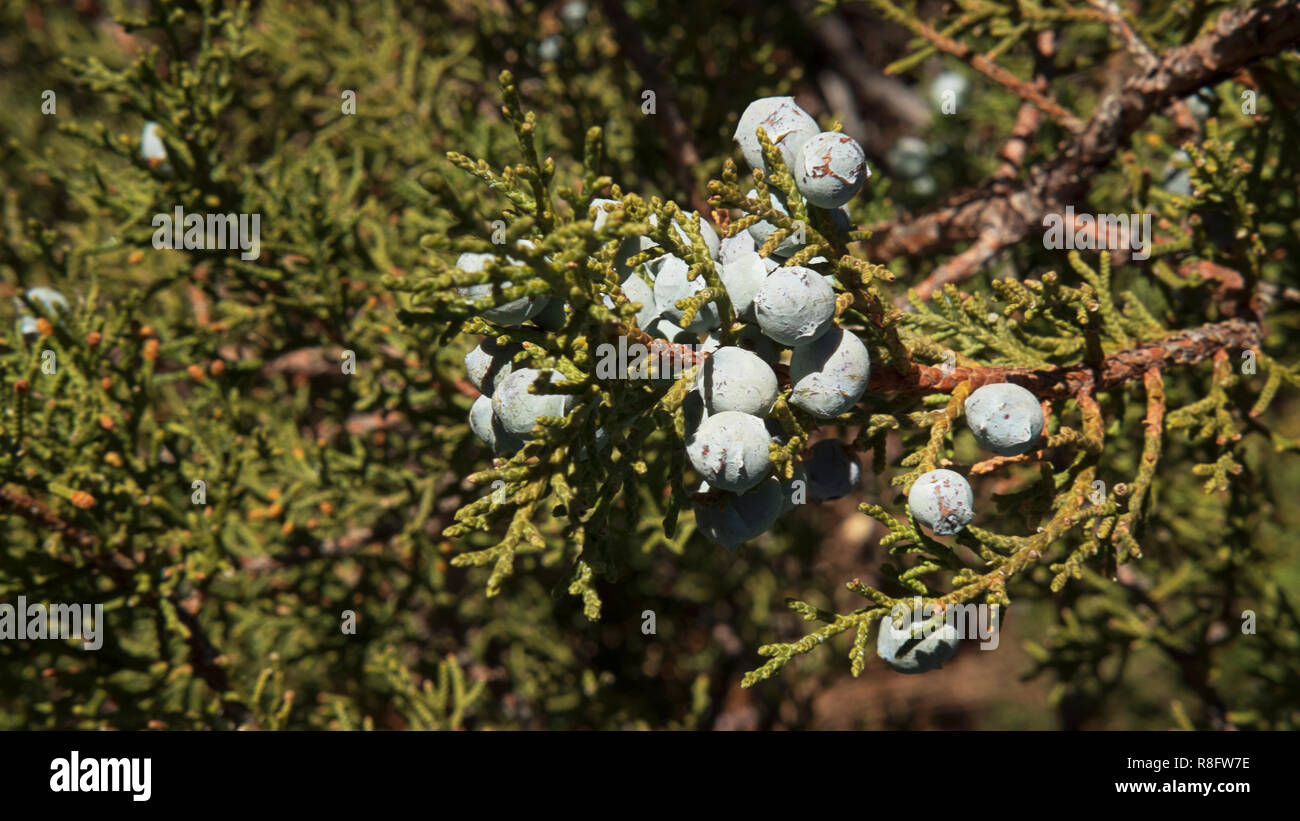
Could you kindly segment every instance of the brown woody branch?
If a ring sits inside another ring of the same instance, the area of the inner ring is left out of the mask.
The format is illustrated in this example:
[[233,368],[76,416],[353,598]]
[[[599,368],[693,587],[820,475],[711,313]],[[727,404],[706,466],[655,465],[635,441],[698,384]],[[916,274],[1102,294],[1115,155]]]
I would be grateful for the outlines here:
[[[1193,365],[1228,351],[1258,348],[1264,333],[1259,321],[1234,317],[1224,321],[1205,324],[1111,354],[1096,369],[1084,363],[1047,369],[994,366],[976,366],[936,367],[913,363],[905,374],[886,366],[872,369],[867,388],[869,392],[916,394],[950,393],[964,382],[971,382],[974,389],[987,384],[1009,382],[1021,385],[1043,399],[1076,398],[1115,388],[1144,377],[1149,370],[1174,365]],[[652,338],[644,332],[610,324],[610,334],[625,334],[649,348],[652,357],[665,356],[682,368],[703,362],[709,356],[689,346]],[[777,365],[778,380],[788,385],[788,372],[784,366]]]
[[1263,331],[1258,323],[1239,318],[1232,318],[1222,322],[1210,323],[1112,354],[1096,369],[1082,364],[1043,370],[1015,367],[961,367],[941,368],[916,364],[908,375],[887,368],[873,368],[867,389],[874,392],[924,393],[948,393],[964,382],[971,381],[974,387],[1001,382],[1011,382],[1023,386],[1042,398],[1065,398],[1077,396],[1084,392],[1108,390],[1142,377],[1148,369],[1176,365],[1192,365],[1214,356],[1218,351],[1241,350],[1258,347]]
[[995,176],[976,189],[961,193],[939,208],[913,218],[890,221],[874,227],[874,236],[864,245],[870,259],[883,261],[900,256],[936,251],[979,238],[995,247],[993,253],[981,249],[962,263],[966,277],[978,270],[968,263],[977,256],[984,262],[1041,227],[1044,216],[1079,201],[1086,193],[1096,172],[1109,164],[1134,133],[1154,114],[1200,87],[1228,78],[1251,61],[1276,54],[1300,40],[1300,3],[1282,2],[1271,6],[1224,11],[1209,31],[1193,42],[1166,52],[1158,63],[1129,77],[1119,89],[1102,100],[1084,127],[1060,154],[1029,169],[1024,180],[1014,181]]

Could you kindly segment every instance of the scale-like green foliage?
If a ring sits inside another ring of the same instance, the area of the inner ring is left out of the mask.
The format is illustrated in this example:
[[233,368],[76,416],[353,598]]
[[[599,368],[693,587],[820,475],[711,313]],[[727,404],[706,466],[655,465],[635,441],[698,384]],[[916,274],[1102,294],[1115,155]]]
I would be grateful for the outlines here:
[[[850,230],[801,200],[779,151],[761,134],[769,173],[741,174],[729,133],[748,100],[793,88],[810,53],[791,7],[746,16],[693,4],[689,33],[657,4],[619,4],[564,21],[531,5],[372,3],[335,8],[310,4],[138,3],[112,29],[53,8],[35,26],[18,3],[6,5],[1,97],[16,114],[0,128],[0,274],[8,297],[48,284],[70,298],[69,312],[41,316],[41,332],[24,339],[9,321],[0,348],[0,600],[103,603],[105,646],[86,653],[74,642],[0,642],[0,727],[704,727],[740,677],[770,714],[799,678],[887,672],[874,656],[875,626],[900,602],[994,605],[1033,614],[1030,654],[1068,725],[1130,709],[1113,704],[1115,683],[1138,663],[1179,673],[1183,689],[1151,695],[1163,726],[1295,728],[1299,632],[1291,603],[1300,583],[1293,509],[1300,433],[1288,416],[1300,378],[1294,359],[1299,170],[1294,106],[1300,71],[1293,53],[1250,63],[1258,110],[1243,111],[1237,78],[1207,83],[1208,120],[1192,138],[1155,110],[1113,160],[1095,167],[1078,211],[1154,214],[1152,259],[1044,248],[1038,228],[968,274],[922,288],[962,246],[875,257],[878,237],[999,169],[991,162],[1022,104],[1044,113],[1009,181],[1030,181],[1097,108],[1117,49],[1136,63],[1198,38],[1229,4],[1201,4],[1185,25],[1177,2],[1124,22],[1068,4],[961,2],[942,20],[921,20],[909,5],[862,3],[917,39],[890,67],[904,76],[943,60],[967,74],[982,104],[936,120],[925,136],[951,158],[934,169],[935,197],[880,168],[850,209]],[[718,304],[723,345],[734,341],[734,310],[693,211],[706,200],[730,237],[762,220],[775,226],[760,254],[800,231],[808,241],[786,264],[819,264],[836,282],[837,320],[871,349],[873,384],[855,410],[828,423],[779,400],[773,412],[789,436],[772,457],[784,479],[814,438],[836,434],[873,459],[861,513],[880,523],[880,571],[869,581],[827,578],[813,561],[827,514],[801,510],[733,557],[695,533],[684,407],[700,357],[674,348],[675,379],[609,379],[596,372],[597,345],[644,337],[615,261],[624,238],[641,237],[679,256],[707,289],[681,303],[684,325],[709,300]],[[537,387],[575,400],[515,454],[495,459],[470,435],[463,354],[483,336],[522,346],[513,366],[559,371],[567,381]],[[980,455],[964,425],[962,402],[979,383],[1028,382],[1049,412],[1041,448],[1016,458]],[[976,485],[978,518],[955,538],[932,538],[909,514],[904,495],[918,475],[941,466],[961,470]],[[261,214],[260,252],[155,249],[152,216],[185,212]],[[498,327],[480,316],[482,308],[540,294],[568,307],[560,326]],[[688,126],[702,158],[689,169],[640,92],[650,85]],[[1030,86],[1039,32],[1056,31],[1058,71],[1092,79]],[[141,157],[140,129],[158,123],[168,162]],[[635,54],[648,43],[670,55],[649,79]],[[455,268],[460,252],[493,254],[480,272]],[[596,230],[590,203],[599,196],[620,202]],[[1165,165],[1187,171],[1187,192],[1163,186]],[[485,282],[491,296],[472,303],[457,289]],[[39,114],[42,89],[56,92],[57,112]],[[784,25],[795,56],[768,40]],[[773,189],[792,204],[788,216],[770,206]],[[630,47],[623,14],[645,42]]]

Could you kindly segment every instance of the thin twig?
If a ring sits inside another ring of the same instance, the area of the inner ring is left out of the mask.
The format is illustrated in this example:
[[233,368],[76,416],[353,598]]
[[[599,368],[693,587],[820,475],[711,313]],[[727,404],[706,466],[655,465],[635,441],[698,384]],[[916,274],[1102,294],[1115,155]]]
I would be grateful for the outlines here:
[[[982,231],[972,245],[960,254],[939,266],[914,288],[917,294],[923,301],[947,284],[966,280],[997,255],[1014,240],[1009,237],[1003,224],[993,221]],[[1041,123],[1041,110],[1030,102],[1021,106],[1011,132],[1000,153],[1003,163],[993,175],[993,179],[1011,182],[1019,175],[1031,142]],[[1035,87],[1043,91],[1047,90],[1052,70],[1052,59],[1055,54],[1055,34],[1050,29],[1039,32],[1036,45]],[[897,303],[901,308],[907,304],[907,294],[899,295]]]
[[946,36],[921,20],[910,17],[884,0],[873,0],[873,4],[888,18],[899,23],[940,50],[968,64],[1011,92],[1037,107],[1072,133],[1079,133],[1084,127],[1083,121],[1034,84],[1023,81],[985,55],[976,52],[970,46]]
[[1114,0],[1089,0],[1090,5],[1102,12],[1105,16],[1107,25],[1134,59],[1142,70],[1151,70],[1158,65],[1159,59],[1133,29]]

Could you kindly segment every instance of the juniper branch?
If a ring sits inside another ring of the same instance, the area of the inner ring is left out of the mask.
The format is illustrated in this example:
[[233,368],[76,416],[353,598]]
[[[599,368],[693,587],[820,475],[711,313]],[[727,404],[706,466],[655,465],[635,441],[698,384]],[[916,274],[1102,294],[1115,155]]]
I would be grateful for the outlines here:
[[[934,211],[873,226],[866,250],[869,257],[877,260],[940,251],[962,241],[982,240],[981,261],[991,260],[1002,250],[1029,237],[1040,226],[1044,216],[1083,199],[1098,171],[1110,163],[1139,127],[1176,98],[1181,98],[1201,87],[1229,77],[1255,60],[1276,54],[1300,41],[1300,6],[1288,1],[1265,6],[1225,10],[1210,29],[1189,44],[1166,51],[1156,66],[1130,74],[1119,89],[1105,97],[1064,150],[1031,168],[1020,182],[994,177],[973,189],[960,193]],[[973,275],[980,268],[966,263],[958,269],[963,276]]]

